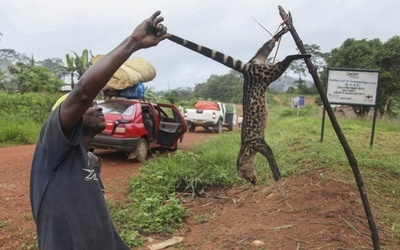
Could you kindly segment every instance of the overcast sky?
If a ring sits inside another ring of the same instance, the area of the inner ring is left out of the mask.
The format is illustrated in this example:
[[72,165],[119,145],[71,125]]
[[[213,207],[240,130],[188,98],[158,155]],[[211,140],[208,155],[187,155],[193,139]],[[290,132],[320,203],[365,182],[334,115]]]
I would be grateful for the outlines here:
[[[156,10],[161,10],[169,32],[227,54],[247,62],[264,42],[270,39],[270,35],[253,20],[256,20],[272,33],[276,31],[281,21],[278,11],[278,5],[291,12],[295,27],[304,44],[315,44],[320,46],[322,52],[329,52],[334,48],[340,47],[347,38],[364,39],[378,38],[383,42],[396,35],[400,35],[400,0],[251,0],[171,0],[165,1],[129,0],[0,0],[0,31],[3,35],[0,39],[0,49],[13,49],[20,53],[33,54],[36,61],[54,57],[65,59],[65,54],[80,53],[85,49],[91,50],[94,55],[107,53],[111,50],[132,32],[139,22],[148,17]],[[229,68],[165,39],[156,47],[136,52],[132,57],[143,57],[155,66],[158,74],[153,81],[145,84],[159,90],[192,87],[197,83],[205,82],[213,74],[221,75],[228,73]],[[277,57],[279,61],[289,54],[297,53],[295,44],[290,34],[286,34],[281,42]]]

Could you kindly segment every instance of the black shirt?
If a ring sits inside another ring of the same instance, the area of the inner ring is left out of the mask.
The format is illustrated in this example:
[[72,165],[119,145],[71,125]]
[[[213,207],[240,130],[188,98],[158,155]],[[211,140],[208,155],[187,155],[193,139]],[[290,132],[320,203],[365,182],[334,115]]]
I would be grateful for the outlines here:
[[37,142],[32,164],[30,186],[30,196],[33,215],[37,226],[37,234],[40,249],[97,249],[103,249],[107,250],[116,249],[129,249],[114,229],[103,192],[99,174],[95,169],[91,162],[86,151],[81,143],[83,126],[81,120],[73,130],[65,137],[62,131],[59,116],[59,106],[51,115],[43,126]]

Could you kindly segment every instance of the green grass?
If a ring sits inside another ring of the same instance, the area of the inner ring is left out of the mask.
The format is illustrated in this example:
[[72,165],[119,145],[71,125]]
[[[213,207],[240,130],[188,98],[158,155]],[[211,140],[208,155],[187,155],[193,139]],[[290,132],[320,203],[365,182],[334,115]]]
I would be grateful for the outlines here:
[[2,127],[0,130],[0,146],[5,147],[3,146],[8,146],[28,144],[35,144],[36,140],[41,127],[41,124],[34,121],[26,118],[17,114],[0,114],[2,122],[1,121]]
[[35,143],[43,123],[47,118],[51,111],[51,108],[54,102],[58,99],[61,94],[37,93],[15,94],[7,94],[3,92],[0,92],[0,120],[1,124],[0,133],[0,147],[9,146],[28,144],[33,144]]
[[[240,144],[240,135],[237,131],[218,135],[207,141],[198,144],[192,151],[178,152],[172,157],[159,157],[143,164],[140,173],[131,183],[130,203],[125,206],[116,206],[112,211],[126,241],[126,235],[134,234],[137,238],[130,238],[132,245],[140,244],[140,236],[149,233],[169,234],[181,225],[181,221],[185,216],[185,211],[176,196],[177,192],[188,192],[194,196],[201,191],[204,186],[225,186],[250,185],[236,175],[236,159]],[[273,148],[275,154],[283,176],[287,177],[318,169],[330,169],[338,176],[344,180],[355,185],[353,174],[343,149],[328,119],[326,120],[324,140],[320,142],[321,124],[321,115],[318,108],[310,107],[298,113],[276,108],[270,108],[266,136],[268,144]],[[340,118],[337,119],[355,156],[366,187],[373,210],[380,222],[384,222],[394,231],[396,235],[400,237],[400,216],[398,212],[400,205],[400,186],[398,182],[400,175],[400,158],[397,153],[400,146],[400,127],[395,125],[398,121],[377,121],[373,147],[370,146],[372,120]],[[255,166],[260,184],[268,185],[272,180],[269,168],[265,166],[265,158],[257,154],[255,160]]]

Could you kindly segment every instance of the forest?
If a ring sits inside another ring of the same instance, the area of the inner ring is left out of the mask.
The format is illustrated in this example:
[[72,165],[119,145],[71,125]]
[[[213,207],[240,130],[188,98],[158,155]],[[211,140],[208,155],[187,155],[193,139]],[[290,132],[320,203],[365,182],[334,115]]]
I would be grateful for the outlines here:
[[[327,73],[329,68],[361,69],[378,70],[380,75],[377,100],[377,106],[380,116],[398,117],[400,106],[400,36],[394,36],[385,42],[375,39],[370,40],[364,39],[358,40],[351,38],[344,41],[341,46],[328,52],[322,52],[317,44],[305,44],[306,51],[312,55],[312,62],[316,67],[322,83],[326,88],[327,80]],[[67,83],[72,88],[90,65],[92,56],[90,50],[86,49],[79,53],[66,54],[64,60],[60,58],[51,58],[36,62],[33,57],[29,57],[12,49],[0,49],[0,91],[5,93],[22,95],[28,93],[59,93],[63,85]],[[181,87],[165,91],[156,91],[152,88],[146,87],[146,97],[155,102],[162,101],[177,104],[182,103],[188,107],[192,106],[198,99],[216,100],[224,102],[241,103],[242,97],[242,74],[230,70],[226,75],[211,75],[204,83],[187,83],[195,87]],[[269,87],[268,91],[272,94],[286,93],[296,95],[313,95],[317,94],[316,88],[307,77],[306,66],[304,62],[300,60],[292,63],[286,73]],[[362,116],[366,114],[369,109],[361,106],[352,107],[358,115]],[[317,96],[316,103],[321,103]]]

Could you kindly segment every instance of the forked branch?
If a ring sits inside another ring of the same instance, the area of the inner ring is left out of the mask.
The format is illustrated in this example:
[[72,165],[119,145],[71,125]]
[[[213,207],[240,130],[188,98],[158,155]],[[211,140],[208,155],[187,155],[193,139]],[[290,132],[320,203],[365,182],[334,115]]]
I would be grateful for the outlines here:
[[[358,166],[357,161],[339,125],[332,109],[326,96],[319,78],[317,73],[316,68],[313,64],[310,58],[305,58],[305,62],[310,73],[313,79],[322,101],[325,109],[329,117],[333,127],[340,142],[347,156],[348,160],[353,172],[357,185],[363,204],[366,215],[371,233],[372,242],[373,244],[374,250],[380,249],[379,237],[378,233],[373,217],[364,184]],[[279,5],[279,13],[284,23],[290,28],[290,32],[301,54],[308,54],[302,42],[293,25],[293,20],[289,11],[288,15],[283,8]]]

